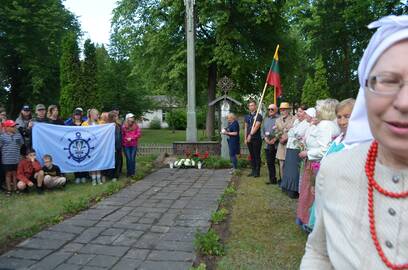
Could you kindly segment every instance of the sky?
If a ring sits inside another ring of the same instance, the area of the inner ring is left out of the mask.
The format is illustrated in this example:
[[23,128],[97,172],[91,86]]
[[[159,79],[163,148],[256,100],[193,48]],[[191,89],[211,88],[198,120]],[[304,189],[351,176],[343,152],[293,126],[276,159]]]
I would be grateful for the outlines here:
[[83,40],[90,38],[92,42],[102,44],[100,43],[109,44],[110,28],[110,23],[112,15],[112,12],[115,6],[116,0],[66,0],[62,3],[64,3],[65,7],[72,12],[77,16],[81,26],[81,30],[84,32]]

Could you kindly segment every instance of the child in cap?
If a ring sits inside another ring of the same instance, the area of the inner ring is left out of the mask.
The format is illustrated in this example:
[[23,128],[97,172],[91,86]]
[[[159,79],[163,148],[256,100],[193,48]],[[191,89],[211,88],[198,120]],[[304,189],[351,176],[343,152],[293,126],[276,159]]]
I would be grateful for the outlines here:
[[23,139],[20,133],[16,132],[16,123],[12,120],[5,120],[2,124],[4,131],[0,136],[0,144],[2,161],[3,171],[5,172],[6,186],[6,195],[10,197],[12,189],[16,192],[16,177],[17,165],[20,159],[20,150],[23,143]]

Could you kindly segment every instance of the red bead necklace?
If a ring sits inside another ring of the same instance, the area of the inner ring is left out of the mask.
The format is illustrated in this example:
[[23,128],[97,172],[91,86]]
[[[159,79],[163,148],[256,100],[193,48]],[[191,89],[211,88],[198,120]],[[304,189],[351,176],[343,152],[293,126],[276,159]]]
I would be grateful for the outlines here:
[[368,209],[370,228],[370,234],[379,255],[388,268],[395,270],[399,270],[408,269],[408,263],[402,264],[395,264],[391,263],[385,255],[381,246],[378,240],[375,225],[374,208],[374,204],[373,193],[375,189],[382,194],[388,197],[399,199],[408,197],[408,191],[400,193],[391,192],[384,189],[376,182],[374,178],[375,166],[376,161],[378,152],[378,143],[375,141],[373,141],[368,152],[366,161],[365,168],[366,175],[368,179]]

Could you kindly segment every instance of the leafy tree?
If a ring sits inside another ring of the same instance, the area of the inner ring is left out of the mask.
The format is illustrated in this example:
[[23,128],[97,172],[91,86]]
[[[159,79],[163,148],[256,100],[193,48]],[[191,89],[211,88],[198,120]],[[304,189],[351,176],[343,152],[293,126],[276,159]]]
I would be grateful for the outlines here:
[[85,108],[96,108],[101,109],[101,99],[100,92],[97,87],[97,68],[96,50],[95,46],[90,39],[87,39],[84,44],[84,55],[85,57],[82,63],[81,78],[81,87],[80,85],[81,93],[80,97],[82,101],[78,103]]
[[[236,86],[231,95],[241,98],[242,93],[257,92],[261,89],[277,43],[281,41],[279,33],[283,33],[282,28],[281,15],[282,1],[263,0],[265,1],[245,0],[241,1],[196,1],[196,48],[197,106],[206,105],[216,97],[216,79],[226,75],[233,79]],[[186,67],[185,14],[185,7],[183,1],[147,1],[121,0],[115,9],[112,23],[113,33],[111,37],[112,53],[117,57],[131,59],[132,71],[140,80],[142,86],[155,93],[176,96],[181,100],[186,100]],[[211,137],[214,127],[214,108],[208,108],[207,121],[207,136]]]
[[79,55],[80,51],[77,42],[77,36],[73,33],[68,33],[65,37],[62,42],[62,55],[60,61],[60,80],[61,92],[59,101],[60,105],[61,115],[66,116],[70,115],[75,107],[84,105],[79,102],[82,100],[80,88],[81,90],[80,77],[81,73]]
[[302,98],[302,103],[310,107],[314,107],[316,105],[316,101],[321,99],[325,99],[330,97],[330,92],[328,86],[326,75],[326,71],[321,56],[316,61],[315,65],[316,69],[314,76],[314,78],[308,76],[303,87]]
[[17,115],[23,103],[54,103],[58,100],[60,91],[59,72],[59,59],[61,55],[61,42],[64,35],[68,32],[79,32],[78,24],[75,18],[62,4],[62,0],[51,0],[35,1],[16,0],[12,1],[3,1],[0,7],[0,59],[0,88],[11,115]]

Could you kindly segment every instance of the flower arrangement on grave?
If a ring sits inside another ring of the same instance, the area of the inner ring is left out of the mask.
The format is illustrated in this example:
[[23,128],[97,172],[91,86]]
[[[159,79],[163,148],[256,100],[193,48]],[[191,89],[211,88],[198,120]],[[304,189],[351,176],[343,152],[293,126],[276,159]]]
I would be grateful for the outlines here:
[[179,168],[193,168],[198,167],[200,170],[205,161],[203,160],[208,159],[209,155],[208,151],[202,154],[197,151],[193,154],[188,150],[186,150],[185,153],[185,158],[178,159],[178,160],[174,162],[174,167]]

